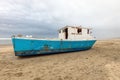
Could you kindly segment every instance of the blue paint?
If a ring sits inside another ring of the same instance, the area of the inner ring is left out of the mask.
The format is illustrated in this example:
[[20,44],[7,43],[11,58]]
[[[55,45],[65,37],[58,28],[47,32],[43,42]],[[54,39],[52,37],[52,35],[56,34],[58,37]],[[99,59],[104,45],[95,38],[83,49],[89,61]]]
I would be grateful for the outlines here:
[[44,54],[48,54],[62,52],[68,52],[77,51],[90,49],[94,44],[96,41],[97,40],[83,40],[79,41],[67,40],[40,40],[32,39],[16,38],[12,38],[13,45],[16,57],[17,56],[24,56],[31,55]]

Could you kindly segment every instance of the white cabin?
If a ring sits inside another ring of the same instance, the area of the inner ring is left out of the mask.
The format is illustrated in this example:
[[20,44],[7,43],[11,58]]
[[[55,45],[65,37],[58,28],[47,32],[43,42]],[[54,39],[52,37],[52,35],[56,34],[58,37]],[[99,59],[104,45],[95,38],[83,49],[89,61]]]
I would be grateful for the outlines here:
[[60,29],[59,30],[59,39],[63,39],[76,40],[83,40],[86,39],[84,40],[88,39],[86,40],[90,39],[94,39],[92,35],[91,37],[91,28],[87,28],[79,26],[66,26]]

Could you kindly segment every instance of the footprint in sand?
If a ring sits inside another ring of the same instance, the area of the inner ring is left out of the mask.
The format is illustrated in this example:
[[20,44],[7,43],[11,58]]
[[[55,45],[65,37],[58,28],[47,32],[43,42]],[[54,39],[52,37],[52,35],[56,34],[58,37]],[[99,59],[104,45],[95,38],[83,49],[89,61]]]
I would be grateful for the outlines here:
[[23,76],[23,73],[21,72],[17,73],[15,73],[16,78],[17,77],[19,77]]
[[43,80],[41,78],[37,77],[32,80]]

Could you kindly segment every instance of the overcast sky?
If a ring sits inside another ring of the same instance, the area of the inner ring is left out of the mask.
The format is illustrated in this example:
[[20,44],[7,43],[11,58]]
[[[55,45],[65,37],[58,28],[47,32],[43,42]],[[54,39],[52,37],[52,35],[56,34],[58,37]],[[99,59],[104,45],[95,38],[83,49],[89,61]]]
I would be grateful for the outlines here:
[[33,35],[36,37],[57,37],[57,31],[58,29],[67,25],[81,25],[85,27],[89,27],[89,26],[93,28],[93,33],[97,38],[102,39],[100,38],[105,38],[120,37],[120,0],[0,0],[0,37],[9,37],[14,34]]

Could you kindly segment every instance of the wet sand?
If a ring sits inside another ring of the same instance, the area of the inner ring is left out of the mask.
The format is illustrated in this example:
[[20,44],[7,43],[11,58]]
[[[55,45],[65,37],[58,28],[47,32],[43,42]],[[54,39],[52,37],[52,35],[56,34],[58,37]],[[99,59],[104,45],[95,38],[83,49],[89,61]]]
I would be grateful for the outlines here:
[[68,53],[57,54],[49,55],[45,55],[26,57],[20,57],[14,56],[14,54],[13,49],[11,45],[1,45],[0,48],[0,80],[120,80],[120,39],[115,39],[113,40],[105,40],[97,41],[95,45],[94,45],[92,49],[85,51],[74,52]]

